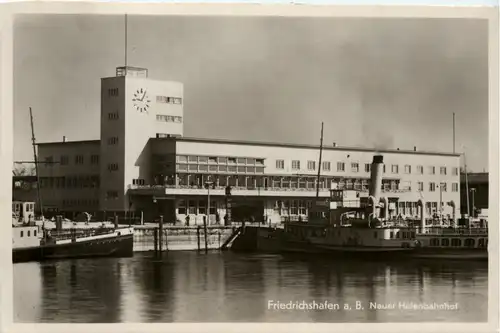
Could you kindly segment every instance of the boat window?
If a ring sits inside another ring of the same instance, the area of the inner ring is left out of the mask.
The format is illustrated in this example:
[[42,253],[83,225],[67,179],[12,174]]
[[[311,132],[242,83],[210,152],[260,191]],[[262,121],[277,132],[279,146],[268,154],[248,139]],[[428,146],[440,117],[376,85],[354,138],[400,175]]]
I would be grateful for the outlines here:
[[34,235],[36,238],[37,234],[37,231],[35,229],[34,231]]
[[434,238],[430,240],[430,245],[433,246],[439,246],[440,242],[439,243],[439,239]]
[[23,237],[23,233],[24,235],[23,231],[20,231],[20,237]]
[[393,239],[394,237],[394,233],[392,230],[390,233],[390,239]]
[[30,237],[30,230],[28,230],[27,233],[27,237]]
[[451,245],[456,247],[460,247],[462,242],[461,243],[461,239],[452,239],[451,244]]
[[415,233],[413,230],[411,233],[411,239],[414,239],[415,237]]
[[444,246],[449,246],[449,239],[445,238],[444,237],[441,241],[441,245]]
[[475,245],[475,241],[476,240],[472,239],[469,238],[465,240],[465,246],[468,247],[474,247]]
[[398,232],[400,231],[396,232],[396,237],[394,238],[399,239],[400,237],[400,232]]
[[482,238],[480,238],[478,242],[478,247],[485,247],[485,240]]

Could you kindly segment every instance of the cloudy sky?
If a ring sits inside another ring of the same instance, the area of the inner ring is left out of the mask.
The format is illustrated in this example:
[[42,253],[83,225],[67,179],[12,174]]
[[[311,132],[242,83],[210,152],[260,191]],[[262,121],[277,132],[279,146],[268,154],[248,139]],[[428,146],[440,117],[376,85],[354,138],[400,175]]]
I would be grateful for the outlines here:
[[[335,142],[342,146],[413,149],[451,152],[452,148],[452,112],[456,113],[456,150],[466,147],[468,167],[476,172],[488,168],[488,34],[486,21],[466,19],[265,18],[128,16],[128,65],[149,68],[149,78],[184,82],[185,93],[185,136],[318,144],[321,121],[325,123],[325,143]],[[99,139],[100,78],[114,76],[116,67],[124,64],[124,16],[75,15],[19,16],[14,27],[14,160],[31,159],[29,117],[28,108],[33,106],[37,141],[60,141],[64,134],[71,140]]]

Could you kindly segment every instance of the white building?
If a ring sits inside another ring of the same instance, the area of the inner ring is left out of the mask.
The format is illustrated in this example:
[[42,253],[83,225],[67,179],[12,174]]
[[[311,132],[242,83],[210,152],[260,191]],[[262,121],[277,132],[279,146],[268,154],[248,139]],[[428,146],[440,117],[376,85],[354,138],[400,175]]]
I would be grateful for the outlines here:
[[[189,214],[191,223],[202,223],[202,219],[207,213],[209,191],[210,195],[210,220],[223,219],[228,202],[232,220],[252,219],[277,222],[286,218],[306,217],[308,208],[316,195],[319,147],[310,145],[204,139],[183,137],[183,87],[181,83],[150,80],[146,69],[123,67],[117,69],[116,77],[101,79],[101,140],[72,142],[42,143],[38,145],[40,161],[61,162],[42,164],[40,170],[43,206],[67,212],[90,211],[132,216],[143,214],[145,219],[153,220],[162,215],[166,221],[184,221]],[[321,198],[327,199],[332,182],[340,187],[358,189],[362,196],[367,196],[370,173],[370,164],[375,153],[383,155],[385,164],[383,187],[389,200],[391,215],[417,216],[417,201],[424,197],[428,215],[440,211],[445,215],[458,215],[460,210],[459,173],[460,154],[395,150],[384,151],[371,149],[332,146],[324,146],[319,185]],[[226,186],[231,186],[231,196],[226,196]],[[210,183],[210,191],[205,186]]]

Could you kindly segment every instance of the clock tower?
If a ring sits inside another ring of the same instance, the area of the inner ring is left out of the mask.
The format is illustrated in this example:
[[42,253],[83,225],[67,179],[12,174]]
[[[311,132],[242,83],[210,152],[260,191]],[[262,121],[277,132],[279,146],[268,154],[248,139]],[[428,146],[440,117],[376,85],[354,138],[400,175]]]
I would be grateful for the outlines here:
[[115,77],[103,78],[101,82],[101,123],[100,176],[100,208],[104,211],[122,213],[130,209],[131,204],[127,195],[128,186],[132,184],[145,185],[151,184],[152,178],[150,171],[151,151],[148,143],[151,138],[183,135],[183,85],[177,82],[161,81],[148,79],[148,69],[126,66],[117,68]]

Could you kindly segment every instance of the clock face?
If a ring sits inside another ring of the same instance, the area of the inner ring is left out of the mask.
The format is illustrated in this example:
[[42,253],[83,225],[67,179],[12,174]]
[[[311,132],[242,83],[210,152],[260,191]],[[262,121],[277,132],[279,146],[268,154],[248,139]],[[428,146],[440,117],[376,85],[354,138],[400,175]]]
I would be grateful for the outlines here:
[[134,97],[132,100],[137,111],[142,113],[144,112],[148,112],[148,110],[151,104],[151,102],[148,97],[147,90],[142,88],[140,88],[134,93]]

